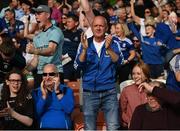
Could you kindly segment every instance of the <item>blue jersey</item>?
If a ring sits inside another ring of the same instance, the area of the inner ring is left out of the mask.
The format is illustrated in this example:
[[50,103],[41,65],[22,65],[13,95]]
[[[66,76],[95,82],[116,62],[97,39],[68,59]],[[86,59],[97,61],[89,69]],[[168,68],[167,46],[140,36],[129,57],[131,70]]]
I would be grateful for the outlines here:
[[12,38],[16,37],[16,34],[19,33],[24,30],[24,23],[23,22],[19,20],[15,20],[15,24],[13,26],[9,25],[11,24],[7,22],[5,25],[5,29],[4,30],[7,35]]
[[164,63],[163,58],[163,50],[164,50],[166,49],[162,47],[157,44],[157,42],[163,43],[162,42],[162,40],[155,38],[157,37],[151,38],[145,36],[144,38],[135,27],[133,23],[129,23],[131,24],[128,24],[129,28],[133,31],[134,35],[141,41],[142,57],[143,61],[147,64],[162,64]]
[[142,42],[141,40],[142,53],[142,57],[145,63],[150,64],[163,64],[163,57],[161,51],[161,47],[159,46],[157,46],[157,42],[160,41],[155,38],[153,38],[143,37]]
[[120,45],[121,49],[122,52],[125,60],[127,60],[130,55],[130,51],[133,50],[135,50],[134,46],[131,40],[127,38],[123,39],[123,40],[119,38],[116,36],[115,36],[113,40],[114,42]]

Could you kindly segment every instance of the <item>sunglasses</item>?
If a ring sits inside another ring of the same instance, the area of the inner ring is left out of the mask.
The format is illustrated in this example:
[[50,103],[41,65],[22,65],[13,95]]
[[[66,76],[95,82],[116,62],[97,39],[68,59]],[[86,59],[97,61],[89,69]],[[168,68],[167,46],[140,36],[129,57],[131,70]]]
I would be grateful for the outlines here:
[[49,72],[51,73],[45,73],[41,74],[45,77],[46,76],[56,76],[58,74],[54,72]]
[[13,79],[9,79],[10,83],[15,84],[13,83],[18,83],[19,84],[23,82],[20,80]]
[[133,42],[139,42],[139,40],[133,40]]

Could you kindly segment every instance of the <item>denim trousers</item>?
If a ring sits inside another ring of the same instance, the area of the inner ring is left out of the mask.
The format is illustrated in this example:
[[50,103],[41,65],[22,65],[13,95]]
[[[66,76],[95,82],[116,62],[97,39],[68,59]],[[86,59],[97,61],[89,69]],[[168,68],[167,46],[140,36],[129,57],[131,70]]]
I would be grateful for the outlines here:
[[120,127],[120,122],[119,107],[119,103],[117,97],[117,92],[115,88],[112,89],[104,91],[92,92],[94,91],[84,91],[83,94],[83,109],[85,126],[85,130],[96,130],[96,122],[98,113],[100,109],[103,111],[106,124],[107,130],[118,130]]

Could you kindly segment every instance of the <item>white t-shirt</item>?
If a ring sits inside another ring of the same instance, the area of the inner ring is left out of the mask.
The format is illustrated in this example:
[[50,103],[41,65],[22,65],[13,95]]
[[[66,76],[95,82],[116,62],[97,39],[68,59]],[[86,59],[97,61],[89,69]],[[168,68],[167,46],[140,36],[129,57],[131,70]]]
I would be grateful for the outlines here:
[[105,41],[105,40],[101,42],[96,42],[93,38],[93,42],[97,52],[98,56],[99,57],[100,57],[102,46],[104,45]]
[[142,36],[146,36],[145,27],[145,19],[141,18],[140,19],[140,32]]
[[93,33],[90,26],[85,32],[85,33],[88,39],[89,38],[93,36]]
[[36,19],[34,14],[28,14],[30,15],[25,15],[22,17],[21,17],[20,21],[21,21],[25,24],[26,23],[29,16],[30,16],[29,30],[33,29],[32,28],[32,25],[33,23],[37,23]]

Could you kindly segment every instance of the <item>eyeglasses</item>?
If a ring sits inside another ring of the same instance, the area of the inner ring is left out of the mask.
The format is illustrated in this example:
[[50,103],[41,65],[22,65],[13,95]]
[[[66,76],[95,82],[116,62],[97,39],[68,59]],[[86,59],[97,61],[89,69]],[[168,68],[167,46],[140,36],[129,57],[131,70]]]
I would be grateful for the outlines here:
[[45,73],[41,74],[45,77],[46,76],[56,76],[58,74],[54,72],[49,72],[51,73]]
[[133,42],[139,42],[139,40],[133,40]]
[[9,79],[9,80],[11,84],[15,84],[16,83],[21,84],[23,82],[21,80],[11,79]]
[[149,13],[148,14],[152,12],[148,11],[145,11],[145,13]]

